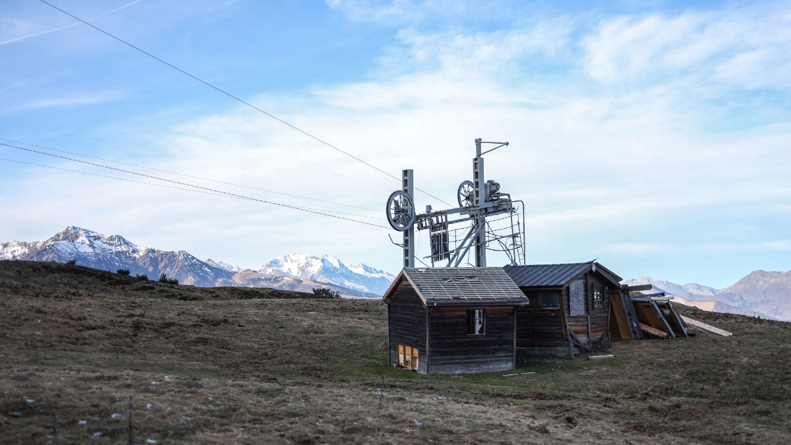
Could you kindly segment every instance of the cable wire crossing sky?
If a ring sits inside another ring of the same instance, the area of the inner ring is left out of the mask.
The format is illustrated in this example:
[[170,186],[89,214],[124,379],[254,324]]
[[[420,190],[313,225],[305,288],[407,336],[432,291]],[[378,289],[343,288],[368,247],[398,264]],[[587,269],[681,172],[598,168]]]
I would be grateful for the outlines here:
[[[675,282],[724,287],[752,271],[791,269],[791,151],[791,6],[786,2],[604,2],[593,6],[570,2],[513,2],[329,0],[325,2],[145,1],[10,0],[0,5],[0,56],[5,63],[0,79],[0,189],[0,242],[45,239],[69,224],[121,235],[142,244],[253,267],[288,252],[324,253],[394,272],[400,268],[401,249],[391,244],[385,222],[385,203],[403,169],[413,169],[415,186],[417,207],[447,208],[462,181],[470,180],[475,139],[510,141],[509,145],[486,155],[486,177],[500,183],[504,192],[525,202],[527,263],[583,262],[594,258],[626,278],[646,275]],[[154,169],[165,188],[139,180],[139,168]],[[128,165],[110,174],[81,156]],[[245,188],[244,199],[232,199],[218,186]],[[418,257],[428,256],[429,241],[418,238]],[[289,206],[252,205],[250,199]],[[53,149],[70,153],[53,158]]]

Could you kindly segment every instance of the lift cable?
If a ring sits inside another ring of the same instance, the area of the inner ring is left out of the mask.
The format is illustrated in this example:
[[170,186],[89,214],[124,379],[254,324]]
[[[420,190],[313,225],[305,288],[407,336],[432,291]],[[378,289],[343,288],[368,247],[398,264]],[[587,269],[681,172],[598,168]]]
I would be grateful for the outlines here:
[[180,176],[243,188],[271,193],[286,196],[313,201],[359,209],[374,212],[380,212],[380,211],[363,207],[313,198],[266,189],[254,187],[191,175],[178,173],[166,170],[129,163],[98,157],[86,155],[80,153],[51,148],[4,138],[0,138],[0,140],[62,153],[119,164],[139,168]]
[[[402,183],[402,179],[387,172],[365,161],[360,158],[333,145],[267,112],[217,87],[212,84],[197,77],[143,50],[108,32],[103,30],[76,16],[44,0],[39,0],[43,3],[71,17],[96,30],[172,68],[217,91],[261,113],[305,135],[345,155]],[[413,188],[447,205],[452,206],[452,205],[433,195],[417,187]]]
[[170,186],[162,184],[153,183],[112,176],[93,173],[63,168],[28,162],[16,160],[0,157],[0,160],[8,162],[16,163],[45,168],[92,176],[117,180],[141,184],[167,188],[172,189],[218,196],[226,196],[218,193],[178,187]]
[[0,142],[0,145],[43,155],[108,169],[139,176],[189,187],[219,194],[225,196],[239,198],[302,211],[371,226],[386,229],[390,229],[383,225],[376,224],[336,215],[330,214],[323,210],[313,209],[286,204],[255,198],[205,187],[182,182],[114,167],[77,159],[17,146]]
[[[0,160],[15,163],[63,171],[85,175],[111,179],[146,185],[166,188],[215,196],[228,197],[226,193],[220,193],[198,190],[191,188],[184,188],[149,182],[139,181],[115,176],[105,175],[70,169],[22,161],[0,157]],[[355,216],[353,217],[375,219],[375,218],[365,216],[314,208],[302,207],[303,209],[342,215]]]

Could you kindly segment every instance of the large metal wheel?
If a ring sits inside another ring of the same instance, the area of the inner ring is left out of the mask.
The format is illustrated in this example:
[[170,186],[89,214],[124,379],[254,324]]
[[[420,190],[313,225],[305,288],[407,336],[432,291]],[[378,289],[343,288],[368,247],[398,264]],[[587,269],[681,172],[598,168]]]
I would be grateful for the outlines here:
[[416,219],[416,215],[414,203],[408,194],[402,191],[394,191],[388,199],[386,212],[388,220],[390,224],[395,230],[402,231],[408,230],[414,223]]
[[461,183],[458,189],[457,195],[457,199],[460,207],[469,207],[473,205],[475,201],[474,196],[474,184],[468,180]]

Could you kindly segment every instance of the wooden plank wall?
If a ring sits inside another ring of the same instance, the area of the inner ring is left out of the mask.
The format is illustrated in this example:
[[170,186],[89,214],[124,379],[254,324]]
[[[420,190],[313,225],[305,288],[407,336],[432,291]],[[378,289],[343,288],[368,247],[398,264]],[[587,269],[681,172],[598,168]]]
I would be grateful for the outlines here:
[[523,308],[521,307],[517,309],[517,348],[524,348],[547,347],[568,347],[568,342],[563,327],[564,319],[560,309],[539,309]]
[[398,287],[391,297],[388,307],[389,339],[389,363],[395,366],[398,362],[398,352],[397,348],[399,344],[418,349],[419,353],[418,372],[425,374],[427,370],[426,364],[430,354],[426,350],[426,309],[421,299],[405,279]]
[[429,307],[430,353],[429,374],[481,373],[512,370],[515,366],[514,357],[514,307],[486,307],[486,335],[467,335],[467,309],[473,308],[455,307]]
[[[613,289],[613,284],[607,282],[595,273],[587,273],[582,279],[585,281],[586,315],[573,317],[569,316],[568,310],[566,310],[567,321],[570,333],[576,336],[579,340],[585,344],[593,343],[598,341],[609,332],[609,320],[608,315],[611,303],[611,292]],[[603,304],[601,308],[594,308],[593,292],[595,288],[602,291]],[[565,307],[569,308],[569,285],[563,288],[563,295]],[[604,290],[605,286],[609,288],[607,291]]]

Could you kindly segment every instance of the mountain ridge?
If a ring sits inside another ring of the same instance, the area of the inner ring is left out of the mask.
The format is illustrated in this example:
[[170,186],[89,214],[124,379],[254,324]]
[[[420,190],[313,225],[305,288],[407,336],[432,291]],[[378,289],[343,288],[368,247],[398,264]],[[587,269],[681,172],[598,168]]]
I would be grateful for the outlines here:
[[633,285],[642,284],[652,284],[655,290],[679,297],[678,301],[683,304],[691,305],[709,311],[755,316],[786,321],[791,321],[791,271],[783,272],[756,270],[747,275],[731,286],[722,289],[718,289],[695,283],[690,283],[682,285],[662,280],[656,280],[647,276],[628,280],[623,283]]
[[[203,261],[185,251],[165,251],[141,246],[131,242],[119,235],[106,235],[87,229],[75,226],[69,226],[47,239],[33,242],[13,241],[0,244],[0,260],[18,260],[66,262],[74,260],[80,265],[114,272],[120,269],[129,270],[132,275],[146,275],[151,279],[156,279],[163,273],[170,278],[178,279],[180,283],[202,287],[225,286],[248,287],[262,287],[309,292],[314,288],[323,287],[351,298],[372,298],[381,296],[375,291],[371,292],[365,283],[380,284],[371,278],[378,273],[384,277],[391,275],[362,264],[355,267],[377,272],[367,272],[356,279],[353,269],[346,268],[337,272],[344,276],[343,280],[322,276],[319,272],[309,276],[279,274],[274,270],[246,270],[228,263],[209,259]],[[325,256],[332,262],[343,264],[337,258]],[[354,287],[343,286],[346,282]]]

